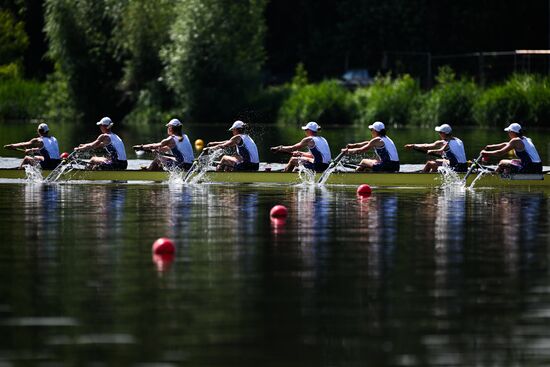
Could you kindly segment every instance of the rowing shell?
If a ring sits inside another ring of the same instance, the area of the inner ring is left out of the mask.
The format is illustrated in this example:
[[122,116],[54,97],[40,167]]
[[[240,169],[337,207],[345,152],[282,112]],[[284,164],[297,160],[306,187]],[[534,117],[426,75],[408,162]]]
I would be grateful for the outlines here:
[[[365,183],[376,186],[433,187],[441,186],[443,182],[443,175],[436,173],[371,173],[337,172],[330,175],[326,184],[360,185]],[[61,176],[60,181],[72,180],[95,181],[153,181],[157,182],[166,181],[170,178],[170,173],[161,171],[157,172],[140,170],[106,171],[73,170]],[[207,182],[248,183],[287,183],[291,184],[303,182],[297,173],[291,173],[264,171],[256,172],[207,172],[202,179]],[[520,174],[508,176],[503,176],[496,174],[485,174],[476,182],[475,187],[529,186],[550,187],[550,174]],[[26,179],[25,170],[13,169],[0,169],[0,179]],[[471,175],[468,179],[468,185],[475,179],[475,175]],[[44,170],[41,174],[45,177],[52,171]],[[321,176],[318,174],[314,182]]]

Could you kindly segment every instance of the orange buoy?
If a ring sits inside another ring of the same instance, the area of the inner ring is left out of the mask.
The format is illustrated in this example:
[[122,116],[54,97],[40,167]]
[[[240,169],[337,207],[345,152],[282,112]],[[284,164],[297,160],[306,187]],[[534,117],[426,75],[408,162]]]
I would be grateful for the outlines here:
[[356,192],[358,196],[365,197],[370,196],[372,192],[372,190],[370,186],[366,184],[363,184],[358,187]]
[[66,152],[63,152],[60,156],[61,159],[67,159],[69,156],[70,155]]
[[168,238],[164,238],[164,237],[156,240],[153,244],[153,245],[152,249],[154,254],[172,254],[175,252],[175,248],[174,243]]
[[277,205],[273,207],[270,212],[270,217],[275,218],[286,218],[288,214],[288,210],[285,206],[281,205]]

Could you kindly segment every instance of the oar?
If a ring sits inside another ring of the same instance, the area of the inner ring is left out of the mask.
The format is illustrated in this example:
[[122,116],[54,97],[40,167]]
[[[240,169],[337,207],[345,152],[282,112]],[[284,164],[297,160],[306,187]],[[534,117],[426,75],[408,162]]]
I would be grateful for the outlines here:
[[463,179],[464,184],[466,184],[467,180],[467,179],[472,172],[475,167],[475,166],[479,166],[479,165],[478,161],[482,158],[482,154],[480,153],[478,157],[473,161],[469,169]]
[[343,151],[329,164],[329,166],[321,175],[317,183],[323,183],[325,178],[329,175],[332,169],[333,168],[338,164],[345,155],[345,153],[347,152]]
[[153,153],[160,156],[167,157],[175,157],[171,154],[165,153],[155,150],[151,149],[147,149],[143,148],[143,145],[138,145],[131,147],[137,152],[139,151]]
[[187,172],[183,178],[183,182],[187,182],[188,177],[195,171],[200,159],[208,150],[209,149],[203,149],[203,150],[199,155]]
[[43,180],[47,182],[51,181],[52,177],[55,177],[56,180],[64,170],[64,167],[68,165],[72,159],[74,155],[76,155],[77,151],[73,150],[67,157],[67,158],[62,159],[61,163],[53,170],[50,173],[50,174]]
[[26,149],[17,147],[10,147],[4,146],[4,149],[9,150],[10,150],[26,153]]
[[417,147],[413,147],[412,149],[417,152],[424,153],[422,154],[427,154],[427,155],[436,157],[441,158],[441,156],[437,154],[433,153],[429,153],[425,150],[421,149]]

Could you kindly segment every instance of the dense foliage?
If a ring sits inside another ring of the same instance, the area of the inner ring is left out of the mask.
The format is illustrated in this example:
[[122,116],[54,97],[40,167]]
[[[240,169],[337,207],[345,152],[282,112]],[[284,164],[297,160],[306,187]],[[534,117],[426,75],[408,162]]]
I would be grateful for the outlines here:
[[397,124],[404,125],[409,123],[414,109],[418,101],[420,90],[417,81],[408,75],[401,76],[394,79],[393,80],[390,75],[377,77],[374,84],[365,88],[361,88],[356,91],[354,96],[358,111],[358,121],[362,123],[371,123],[378,120],[391,124]]
[[444,122],[454,124],[467,125],[474,124],[475,120],[473,114],[473,109],[480,92],[478,87],[472,80],[464,79],[457,80],[454,71],[447,67],[443,67],[436,78],[437,84],[434,88],[422,97],[419,104],[418,109],[412,118],[417,124],[430,126]]
[[[16,94],[4,93],[2,106],[21,106],[2,110],[0,118],[14,118],[34,115],[91,120],[107,114],[119,121],[147,123],[175,115],[188,121],[219,121],[253,113],[262,122],[294,122],[317,119],[324,123],[368,123],[378,119],[394,124],[432,124],[444,121],[459,124],[497,124],[514,119],[540,125],[548,123],[550,111],[548,78],[521,75],[503,81],[510,70],[493,79],[488,76],[473,80],[466,65],[452,64],[458,76],[448,69],[441,71],[432,90],[421,90],[429,85],[418,79],[426,77],[425,50],[437,54],[468,52],[476,50],[501,50],[546,48],[548,42],[545,26],[548,4],[502,0],[467,1],[387,0],[297,0],[291,3],[265,0],[0,0],[0,79],[19,90]],[[372,74],[380,73],[374,84],[354,91],[343,88],[337,80],[349,68],[368,68]],[[31,111],[20,111],[29,104],[8,100],[17,98],[35,100]],[[520,27],[506,26],[518,18],[531,20]],[[32,88],[23,88],[23,80],[37,80]],[[300,65],[292,81],[292,69]]]
[[263,47],[264,24],[263,15],[266,0],[235,1],[231,0],[187,0],[179,2],[176,8],[177,15],[170,32],[171,43],[163,49],[162,56],[166,66],[165,72],[166,82],[178,101],[177,106],[182,113],[187,113],[198,121],[209,121],[230,118],[247,106],[247,102],[260,91],[260,74],[265,55]]

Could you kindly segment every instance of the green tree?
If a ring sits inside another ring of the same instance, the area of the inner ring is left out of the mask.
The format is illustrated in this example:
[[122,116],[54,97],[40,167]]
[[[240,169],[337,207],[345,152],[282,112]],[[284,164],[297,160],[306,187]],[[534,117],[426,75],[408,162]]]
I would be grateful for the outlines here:
[[56,64],[56,68],[66,80],[68,95],[72,100],[77,110],[82,112],[85,118],[96,118],[101,115],[110,115],[116,118],[124,114],[124,106],[120,106],[121,98],[117,90],[118,81],[120,80],[122,67],[115,55],[116,45],[112,39],[113,25],[113,18],[117,13],[116,2],[108,0],[45,0],[46,22],[45,28],[49,42],[49,55]]
[[176,18],[170,31],[171,44],[163,49],[162,56],[166,66],[165,75],[167,85],[177,98],[179,110],[188,113],[194,120],[203,122],[230,118],[240,111],[259,91],[261,79],[261,68],[264,61],[263,39],[265,28],[263,15],[267,0],[180,0],[176,7]]
[[0,77],[4,76],[15,77],[19,76],[24,53],[28,45],[28,38],[24,28],[24,24],[22,21],[18,21],[10,11],[0,9]]
[[[166,45],[169,39],[170,22],[166,21],[172,18],[175,4],[173,0],[158,0],[154,1],[146,0],[116,0],[120,7],[118,11],[114,12],[117,16],[115,23],[114,39],[117,45],[117,57],[123,64],[123,75],[119,86],[134,104],[145,91],[155,94],[162,94],[163,90],[160,78],[163,70],[163,66],[159,53],[162,47]],[[161,100],[164,96],[156,95],[157,99]]]

